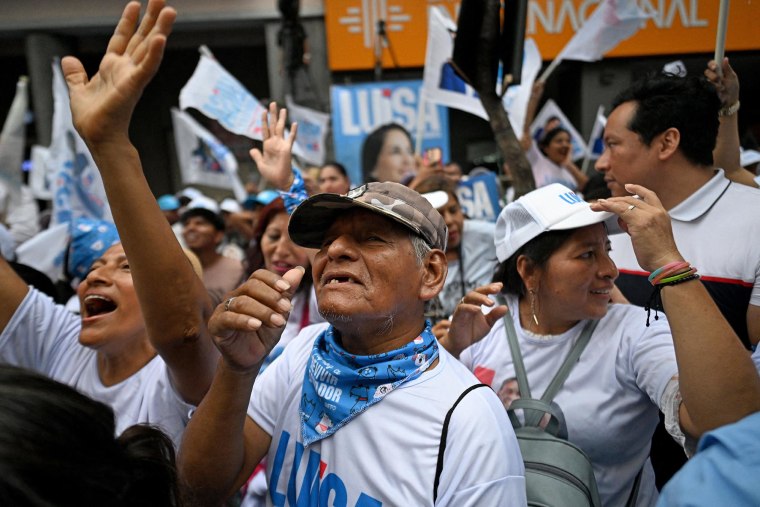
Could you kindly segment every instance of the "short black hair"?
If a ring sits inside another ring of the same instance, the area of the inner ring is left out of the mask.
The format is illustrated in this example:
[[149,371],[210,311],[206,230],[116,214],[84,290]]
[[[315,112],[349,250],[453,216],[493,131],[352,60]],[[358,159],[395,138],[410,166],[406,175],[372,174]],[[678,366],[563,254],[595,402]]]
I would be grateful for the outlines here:
[[676,128],[680,134],[679,148],[686,158],[694,164],[709,166],[713,164],[712,152],[715,146],[719,125],[718,113],[721,103],[714,86],[702,76],[679,77],[672,74],[651,74],[633,83],[629,88],[618,94],[613,103],[613,109],[626,102],[634,102],[636,108],[627,128],[637,134],[644,144],[649,145],[656,136],[670,128]]
[[320,167],[320,173],[324,169],[328,167],[332,167],[336,169],[342,176],[348,179],[349,177],[346,169],[344,165],[339,162],[335,161],[329,161],[325,163]]
[[196,217],[201,217],[213,225],[217,230],[222,231],[226,230],[223,218],[219,214],[205,208],[193,208],[185,211],[181,216],[180,220],[183,225],[191,218]]

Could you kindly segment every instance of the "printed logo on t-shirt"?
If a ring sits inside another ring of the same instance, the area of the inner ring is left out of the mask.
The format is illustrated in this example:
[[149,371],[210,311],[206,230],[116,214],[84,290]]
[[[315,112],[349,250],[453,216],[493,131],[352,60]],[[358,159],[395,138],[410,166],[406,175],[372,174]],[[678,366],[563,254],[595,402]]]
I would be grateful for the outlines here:
[[[301,442],[293,440],[293,461],[288,467],[286,463],[287,451],[291,441],[289,432],[283,431],[277,446],[269,479],[269,494],[272,504],[276,507],[303,505],[330,505],[336,507],[382,507],[383,502],[362,491],[357,497],[348,497],[351,493],[346,486],[346,481],[334,473],[327,473],[330,464],[323,460],[320,454],[313,450],[306,450]],[[289,467],[289,474],[286,485],[281,483],[280,478]]]

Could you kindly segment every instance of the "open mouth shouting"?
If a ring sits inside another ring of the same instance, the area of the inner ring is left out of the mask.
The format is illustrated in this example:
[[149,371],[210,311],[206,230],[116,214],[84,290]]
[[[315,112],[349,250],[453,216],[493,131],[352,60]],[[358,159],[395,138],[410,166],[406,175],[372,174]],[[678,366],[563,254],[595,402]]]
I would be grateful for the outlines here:
[[101,294],[89,294],[84,297],[82,312],[83,320],[90,320],[111,313],[116,310],[118,305],[111,299]]

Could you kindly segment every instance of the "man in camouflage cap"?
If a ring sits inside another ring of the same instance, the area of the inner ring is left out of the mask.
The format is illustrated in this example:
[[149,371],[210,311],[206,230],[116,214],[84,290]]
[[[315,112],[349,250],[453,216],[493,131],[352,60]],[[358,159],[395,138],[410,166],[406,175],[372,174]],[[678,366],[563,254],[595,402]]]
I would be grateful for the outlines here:
[[[320,194],[303,201],[290,218],[289,236],[298,245],[313,249],[312,272],[319,310],[328,323],[305,327],[260,377],[260,364],[278,340],[290,310],[290,299],[305,272],[299,267],[281,276],[261,269],[217,308],[209,324],[222,355],[213,386],[189,424],[179,459],[182,476],[200,505],[216,505],[240,487],[265,456],[269,505],[525,505],[524,469],[514,433],[499,400],[490,389],[469,389],[480,382],[437,343],[424,316],[425,304],[442,290],[447,270],[445,251],[447,232],[443,218],[422,195],[398,183],[368,183],[344,195]],[[446,416],[461,396],[457,409]]]

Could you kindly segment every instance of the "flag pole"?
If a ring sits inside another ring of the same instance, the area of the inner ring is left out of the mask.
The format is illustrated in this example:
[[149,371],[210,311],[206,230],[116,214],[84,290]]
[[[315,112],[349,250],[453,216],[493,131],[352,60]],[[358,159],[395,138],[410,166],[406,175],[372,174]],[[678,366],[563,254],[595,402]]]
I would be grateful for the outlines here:
[[716,63],[716,70],[719,76],[722,77],[722,62],[725,51],[725,42],[727,27],[727,23],[729,4],[729,0],[721,0],[720,2],[718,23],[717,30],[715,50],[714,59]]
[[538,81],[546,82],[549,76],[556,68],[562,60],[559,56],[554,59],[537,80]]
[[426,100],[426,94],[423,88],[422,90],[421,88],[419,98],[420,96],[417,113],[417,118],[415,138],[415,155],[421,155],[422,143],[424,124],[424,119]]
[[590,174],[589,168],[591,160],[591,155],[593,148],[595,129],[598,120],[600,116],[604,114],[604,109],[605,109],[603,105],[599,105],[597,112],[594,119],[594,124],[592,125],[592,129],[588,139],[586,153],[583,161],[582,168],[582,172],[588,175]]

